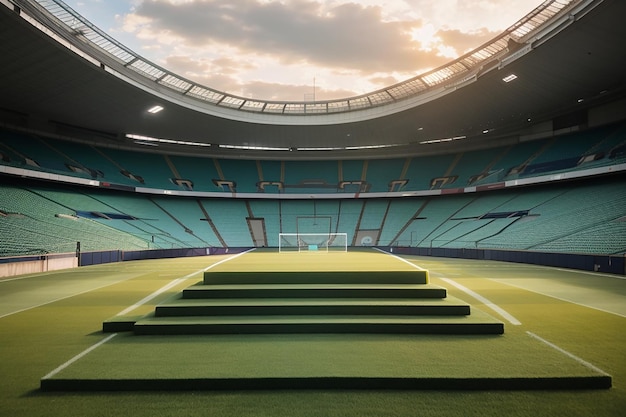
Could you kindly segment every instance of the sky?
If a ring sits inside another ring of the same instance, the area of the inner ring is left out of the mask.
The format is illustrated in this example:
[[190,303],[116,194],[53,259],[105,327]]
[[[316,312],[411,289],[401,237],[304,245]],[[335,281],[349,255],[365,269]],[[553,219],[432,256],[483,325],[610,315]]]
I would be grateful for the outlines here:
[[210,88],[253,99],[288,101],[320,101],[356,96],[388,86],[441,66],[492,39],[543,2],[538,0],[281,0],[66,0],[67,4],[105,32],[141,56],[183,77]]

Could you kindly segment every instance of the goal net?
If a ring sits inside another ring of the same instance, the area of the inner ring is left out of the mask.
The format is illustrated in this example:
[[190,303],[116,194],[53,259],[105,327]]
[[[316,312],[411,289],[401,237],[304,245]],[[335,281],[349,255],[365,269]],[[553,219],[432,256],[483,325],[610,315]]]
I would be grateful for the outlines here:
[[315,251],[338,251],[347,252],[347,233],[279,233],[279,252],[292,252]]

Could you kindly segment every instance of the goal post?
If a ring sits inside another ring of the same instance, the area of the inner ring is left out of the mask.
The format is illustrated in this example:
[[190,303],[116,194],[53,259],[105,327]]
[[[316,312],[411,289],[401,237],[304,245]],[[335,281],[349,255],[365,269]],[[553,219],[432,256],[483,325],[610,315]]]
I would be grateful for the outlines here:
[[293,252],[316,251],[328,252],[331,251],[347,252],[347,233],[279,233],[279,252]]

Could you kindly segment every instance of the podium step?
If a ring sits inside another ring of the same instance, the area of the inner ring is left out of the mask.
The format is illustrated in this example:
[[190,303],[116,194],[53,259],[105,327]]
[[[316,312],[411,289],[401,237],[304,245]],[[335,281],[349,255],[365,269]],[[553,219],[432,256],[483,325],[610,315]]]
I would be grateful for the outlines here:
[[405,284],[318,284],[214,284],[206,285],[202,284],[194,285],[183,290],[182,297],[188,299],[217,298],[439,298],[446,298],[448,292],[445,288],[430,284],[419,284],[415,285]]
[[135,323],[134,332],[139,335],[175,335],[210,334],[253,334],[316,333],[369,333],[392,334],[503,334],[504,328],[503,323],[488,317],[464,316],[460,317],[450,316],[344,316],[247,316],[177,317],[147,317]]
[[461,316],[470,314],[470,306],[460,300],[452,299],[372,299],[306,298],[286,299],[271,298],[267,299],[212,299],[208,300],[190,299],[181,299],[159,305],[155,308],[155,316],[159,317],[184,316],[219,316],[290,315],[394,315],[398,316],[411,315],[454,315]]
[[239,271],[225,272],[209,271],[205,272],[203,281],[205,285],[226,284],[389,284],[429,284],[428,270],[413,270],[363,271]]

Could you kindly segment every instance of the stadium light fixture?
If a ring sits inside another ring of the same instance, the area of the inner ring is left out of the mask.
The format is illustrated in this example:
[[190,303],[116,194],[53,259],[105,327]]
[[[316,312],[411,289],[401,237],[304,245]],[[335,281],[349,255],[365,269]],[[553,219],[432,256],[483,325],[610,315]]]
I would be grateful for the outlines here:
[[402,144],[381,144],[377,145],[371,145],[351,146],[346,146],[345,149],[348,150],[357,150],[376,149],[380,149],[394,147],[402,146]]
[[156,143],[145,141],[135,140],[134,143],[139,145],[150,146],[157,147],[159,146],[158,143]]
[[342,150],[346,148],[338,147],[297,147],[299,148],[294,148],[298,151],[329,151]]
[[272,151],[292,151],[292,148],[275,147],[259,146],[243,145],[239,145],[219,144],[219,148],[229,149],[244,150],[249,150]]
[[163,107],[159,105],[155,105],[147,110],[149,113],[154,114],[158,113],[164,109]]
[[518,78],[515,74],[512,73],[501,79],[505,82],[508,83],[512,81],[513,81]]
[[208,143],[187,141],[167,139],[161,138],[156,138],[143,135],[131,134],[126,134],[126,137],[135,141],[134,143],[144,145],[158,146],[159,143],[166,144],[182,145],[204,147],[208,147],[213,146]]
[[461,140],[466,138],[466,136],[454,136],[456,137],[445,138],[439,139],[427,140],[419,142],[421,144],[432,144],[448,142],[454,141]]

